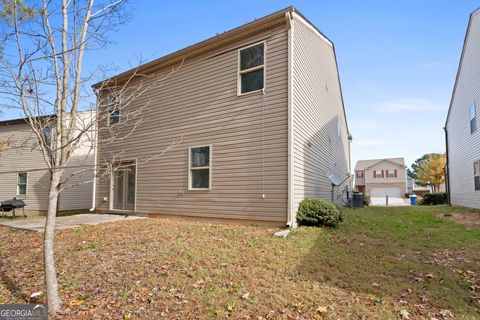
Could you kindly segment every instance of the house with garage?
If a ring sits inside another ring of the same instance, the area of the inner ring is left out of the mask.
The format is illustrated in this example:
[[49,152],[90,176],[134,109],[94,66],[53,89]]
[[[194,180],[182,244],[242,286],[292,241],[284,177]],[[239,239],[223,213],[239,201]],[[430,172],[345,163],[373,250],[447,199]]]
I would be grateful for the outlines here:
[[478,119],[480,115],[480,7],[470,15],[470,17],[461,56],[445,126],[447,158],[446,179],[447,190],[451,204],[476,208],[480,208],[480,127]]
[[[298,203],[309,196],[331,200],[332,184],[327,175],[334,173],[338,176],[350,177],[350,139],[333,43],[293,7],[289,7],[100,82],[93,86],[98,98],[98,111],[100,115],[108,114],[110,119],[102,122],[99,129],[99,142],[114,134],[120,138],[117,143],[99,144],[97,158],[98,174],[102,175],[96,186],[96,211],[142,215],[204,218],[212,221],[233,221],[247,223],[263,223],[294,226]],[[119,91],[143,89],[142,94],[127,105],[122,104]],[[345,193],[343,188],[352,182],[345,178],[343,184],[334,189],[334,201],[340,204]],[[165,74],[160,86],[151,83]],[[138,120],[132,124],[133,112]]]
[[386,158],[384,159],[358,160],[355,166],[355,188],[357,191],[366,193],[373,197],[384,197],[388,195],[390,197],[403,197],[407,191],[407,182],[406,167],[404,158]]
[[[17,119],[0,121],[0,202],[15,198],[26,202],[25,213],[29,215],[45,215],[48,207],[48,195],[50,184],[50,172],[44,158],[44,154],[32,129],[26,119]],[[65,190],[59,196],[58,211],[83,211],[91,209],[93,194],[93,169],[94,161],[93,142],[94,132],[92,131],[87,138],[82,139],[69,162],[63,179]],[[43,121],[54,124],[55,120],[52,116],[35,118],[38,122]],[[50,133],[54,126],[44,125],[44,139],[49,139]],[[92,118],[92,112],[78,114],[85,122]],[[83,121],[79,121],[79,126],[86,123]]]

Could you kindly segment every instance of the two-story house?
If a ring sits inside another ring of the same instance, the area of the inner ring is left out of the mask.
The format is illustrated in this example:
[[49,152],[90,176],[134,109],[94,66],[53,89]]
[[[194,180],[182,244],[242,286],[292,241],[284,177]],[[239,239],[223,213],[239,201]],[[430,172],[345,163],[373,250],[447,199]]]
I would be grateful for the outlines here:
[[361,160],[357,161],[355,168],[355,188],[360,192],[364,192],[368,194],[372,197],[384,197],[387,195],[390,197],[403,197],[407,190],[407,181],[406,168],[404,158],[387,158],[383,159]]
[[469,22],[455,82],[445,126],[447,157],[447,190],[452,204],[476,208],[480,208],[480,127],[478,120],[480,113],[480,7],[470,15]]
[[[44,158],[44,154],[32,129],[25,119],[10,120],[0,121],[0,201],[16,198],[26,201],[25,211],[27,215],[45,215],[48,205],[48,195],[50,184],[50,172]],[[93,141],[94,131],[87,133],[78,145],[68,163],[62,181],[66,189],[59,195],[58,211],[82,211],[90,209],[92,205],[94,169],[94,162]],[[80,120],[78,126],[83,125],[93,117],[91,112],[79,113]],[[44,133],[47,140],[49,132],[46,125]]]
[[[350,141],[333,43],[292,6],[277,12],[173,53],[94,85],[98,98],[99,112],[111,112],[112,120],[101,123],[99,141],[106,126],[117,126],[118,136],[132,128],[122,126],[123,117],[121,109],[106,103],[109,95],[115,95],[115,86],[121,87],[136,74],[143,74],[143,79],[175,70],[160,86],[147,87],[143,96],[127,105],[129,111],[142,110],[147,102],[149,107],[141,111],[141,125],[117,143],[98,146],[98,167],[115,161],[113,173],[99,180],[96,189],[96,212],[110,212],[154,216],[194,217],[215,220],[225,219],[245,222],[294,225],[297,208],[300,201],[308,196],[331,200],[331,183],[327,175],[333,172],[345,177],[350,171]],[[334,201],[341,204],[341,187],[335,189]]]

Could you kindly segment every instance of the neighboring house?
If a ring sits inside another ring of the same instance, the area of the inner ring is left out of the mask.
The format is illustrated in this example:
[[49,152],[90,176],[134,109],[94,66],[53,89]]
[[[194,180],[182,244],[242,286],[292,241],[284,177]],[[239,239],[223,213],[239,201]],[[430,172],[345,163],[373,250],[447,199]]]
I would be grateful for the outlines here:
[[[350,141],[333,43],[295,9],[290,7],[143,65],[136,72],[148,75],[170,72],[173,68],[181,67],[166,79],[161,87],[149,88],[142,97],[128,106],[129,110],[139,110],[148,102],[148,108],[141,116],[141,123],[132,134],[115,144],[98,146],[98,167],[115,160],[121,169],[116,170],[106,179],[100,179],[97,186],[96,205],[97,212],[113,212],[133,214],[200,217],[215,220],[227,219],[252,223],[269,223],[295,225],[295,216],[299,202],[306,197],[316,197],[330,200],[332,187],[327,175],[334,172],[345,178],[350,171]],[[107,83],[121,84],[136,71],[131,70],[93,86],[102,101],[108,100],[109,90],[100,90]],[[99,102],[100,112],[110,111],[120,136],[122,131],[122,114],[111,105],[106,106]],[[351,182],[347,180],[343,185],[335,188],[334,201],[341,204],[342,188]],[[174,141],[182,142],[161,156],[155,158]]]
[[406,168],[404,158],[387,158],[383,159],[361,160],[357,161],[355,168],[355,188],[360,192],[364,192],[368,194],[372,197],[384,197],[387,195],[390,197],[403,197],[407,191],[407,181]]
[[480,8],[471,14],[456,78],[445,126],[447,154],[447,189],[451,204],[477,208],[480,208],[480,127],[478,119],[480,115]]
[[[0,150],[0,201],[15,198],[23,200],[27,203],[24,211],[29,215],[45,215],[48,205],[48,195],[50,183],[50,173],[45,162],[36,137],[30,126],[25,119],[12,120],[0,121],[0,141],[5,147]],[[64,177],[68,177],[77,172],[68,181],[64,179],[65,186],[74,186],[60,193],[58,211],[85,210],[91,209],[93,191],[92,186],[94,157],[90,138],[81,141],[78,149],[74,151],[73,155],[68,164]],[[82,119],[87,120],[91,117],[91,112],[79,115]],[[48,135],[47,129],[43,134]]]

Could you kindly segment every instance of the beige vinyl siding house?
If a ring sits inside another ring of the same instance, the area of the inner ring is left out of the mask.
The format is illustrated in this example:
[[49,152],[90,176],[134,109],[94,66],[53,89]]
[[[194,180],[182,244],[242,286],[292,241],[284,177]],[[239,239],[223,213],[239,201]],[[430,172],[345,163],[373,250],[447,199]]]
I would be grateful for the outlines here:
[[[113,154],[122,168],[98,181],[96,189],[96,208],[98,212],[113,212],[146,215],[181,216],[254,223],[294,224],[298,201],[305,196],[315,196],[330,199],[330,185],[326,183],[326,176],[311,177],[332,171],[349,172],[349,137],[335,61],[333,45],[294,9],[290,7],[141,66],[138,71],[146,74],[167,73],[174,68],[179,68],[159,86],[152,87],[128,106],[129,111],[140,110],[148,103],[148,110],[142,111],[141,123],[132,134],[118,143],[98,147],[97,164],[101,172],[103,163],[111,162]],[[94,86],[97,91],[106,83],[121,83],[135,71],[129,71]],[[336,150],[330,153],[338,158],[337,165],[317,155],[329,148]],[[108,90],[97,92],[103,101],[108,100]],[[312,142],[314,152],[304,150],[306,140]],[[306,66],[312,66],[319,63],[318,76]],[[118,130],[128,132],[129,126],[118,126]],[[105,112],[106,106],[99,102],[100,112]],[[174,142],[175,147],[158,156]],[[334,139],[329,145],[327,138],[331,135]],[[313,40],[315,44],[301,44]],[[341,132],[341,138],[336,135],[337,130]]]
[[[50,174],[35,136],[30,126],[22,119],[0,121],[0,141],[8,143],[0,153],[0,201],[15,198],[23,200],[27,203],[25,210],[27,215],[40,215],[45,214],[48,206],[48,192],[50,184]],[[74,155],[69,162],[65,177],[69,176],[68,173],[83,171],[83,167],[90,167],[89,171],[72,176],[68,181],[64,180],[68,185],[74,186],[61,193],[59,201],[59,211],[86,210],[91,209],[93,193],[92,185],[93,175],[93,151],[88,146],[87,139],[80,144],[80,148],[74,152]]]
[[480,111],[480,8],[471,14],[466,34],[462,53],[445,126],[447,149],[447,188],[449,192],[450,202],[455,205],[480,208],[480,127],[479,123]]
[[372,197],[384,197],[387,195],[390,197],[403,197],[407,191],[407,181],[406,168],[404,158],[388,158],[384,159],[358,160],[355,166],[355,188],[360,192],[364,192],[368,194]]

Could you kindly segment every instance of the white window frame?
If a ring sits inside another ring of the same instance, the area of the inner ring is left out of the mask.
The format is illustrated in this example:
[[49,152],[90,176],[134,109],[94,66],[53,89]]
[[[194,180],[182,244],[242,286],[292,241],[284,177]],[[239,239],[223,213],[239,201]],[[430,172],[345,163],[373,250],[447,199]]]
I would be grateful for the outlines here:
[[[468,114],[469,112],[469,128],[470,134],[474,134],[478,130],[477,117],[477,110],[475,100],[469,107]],[[472,131],[472,124],[471,126],[472,121],[475,121],[475,129],[476,130]],[[472,108],[474,113],[473,118],[472,117]]]
[[[211,190],[212,186],[212,144],[204,144],[206,145],[191,146],[188,150],[188,190],[191,191],[207,191]],[[195,148],[200,148],[203,147],[209,147],[209,166],[191,168],[191,150]],[[204,169],[209,169],[209,187],[207,188],[194,188],[191,186],[192,180],[192,170],[201,170]]]
[[480,190],[475,189],[475,177],[480,176],[480,160],[478,160],[474,162],[474,174],[473,172],[474,180],[474,191],[476,192],[480,192]]
[[[28,176],[28,172],[17,172],[17,185],[16,196],[21,197],[26,197],[28,193],[28,180],[29,180]],[[19,181],[19,175],[21,174],[25,174],[26,178],[25,189],[25,194],[20,194],[19,191],[20,187],[19,189],[20,182]]]
[[126,163],[131,162],[130,166],[134,166],[135,168],[135,190],[134,207],[133,211],[131,210],[125,210],[115,209],[113,208],[114,204],[113,202],[114,200],[114,172],[118,170],[116,169],[112,169],[109,175],[110,177],[110,190],[108,200],[109,210],[111,211],[126,212],[136,212],[137,210],[137,193],[138,183],[137,185],[138,179],[138,171],[137,158],[133,158],[135,159],[121,161],[118,163]]
[[388,178],[395,178],[395,169],[390,170],[389,168],[388,173],[387,179]]
[[[110,96],[108,99],[107,110],[108,114],[107,119],[107,125],[108,127],[117,125],[121,124],[121,111],[119,107],[117,107],[117,104],[118,100],[116,100],[121,98],[116,96],[114,97]],[[113,124],[111,122],[111,118],[113,113],[115,112],[118,111],[118,122]],[[115,106],[112,111],[111,106],[113,104],[115,104]]]
[[382,177],[382,175],[381,170],[380,172],[376,172],[375,177],[377,179],[381,179]]
[[[250,94],[264,91],[266,88],[266,72],[267,58],[266,60],[267,44],[265,40],[263,41],[257,42],[238,49],[237,52],[237,96],[241,96]],[[264,60],[262,65],[254,67],[244,70],[240,70],[241,62],[241,51],[248,48],[259,45],[259,44],[263,44],[263,48]],[[251,72],[261,70],[259,69],[263,69],[263,88],[256,90],[243,93],[241,91],[241,76]]]

